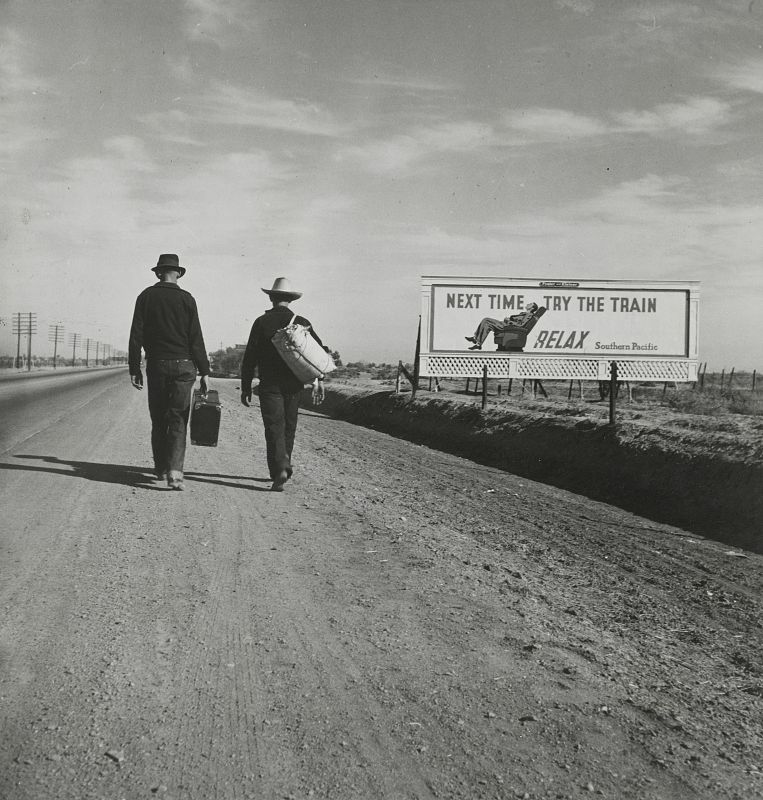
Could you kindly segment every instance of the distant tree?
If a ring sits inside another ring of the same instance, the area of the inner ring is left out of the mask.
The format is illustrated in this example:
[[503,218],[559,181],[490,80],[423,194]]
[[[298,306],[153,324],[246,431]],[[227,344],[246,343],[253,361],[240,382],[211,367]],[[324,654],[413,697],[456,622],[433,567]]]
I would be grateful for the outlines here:
[[335,350],[331,352],[331,356],[334,362],[337,367],[343,367],[341,357],[338,351]]
[[231,376],[238,375],[240,371],[240,366],[243,356],[243,350],[235,347],[229,347],[225,349],[213,352],[209,354],[213,374],[219,376]]

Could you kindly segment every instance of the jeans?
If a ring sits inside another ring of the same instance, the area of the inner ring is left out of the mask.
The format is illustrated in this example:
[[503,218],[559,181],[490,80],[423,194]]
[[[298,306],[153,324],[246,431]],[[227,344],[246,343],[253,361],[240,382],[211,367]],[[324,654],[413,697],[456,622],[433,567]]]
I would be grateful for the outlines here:
[[149,360],[146,368],[149,410],[152,422],[151,440],[155,469],[157,473],[169,471],[183,471],[192,388],[195,382],[197,372],[194,362],[188,358],[179,360]]
[[300,396],[303,390],[292,391],[275,384],[264,385],[261,383],[258,391],[260,408],[264,426],[267,455],[267,463],[270,476],[273,481],[283,470],[290,476],[292,471],[291,458],[297,425]]

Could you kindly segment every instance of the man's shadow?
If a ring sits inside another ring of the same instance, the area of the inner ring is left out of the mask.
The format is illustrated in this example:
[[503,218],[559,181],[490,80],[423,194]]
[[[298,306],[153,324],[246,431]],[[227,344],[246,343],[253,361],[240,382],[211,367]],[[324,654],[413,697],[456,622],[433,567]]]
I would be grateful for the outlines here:
[[[133,465],[125,465],[60,459],[60,457],[18,454],[13,458],[42,462],[47,466],[27,464],[0,463],[0,469],[45,472],[99,482],[120,484],[149,491],[168,491],[169,487],[157,481],[152,470],[140,468]],[[257,491],[269,491],[265,488],[232,481],[253,481],[257,483],[270,483],[270,478],[253,478],[246,476],[227,475],[193,472],[184,472],[185,479],[207,484]]]

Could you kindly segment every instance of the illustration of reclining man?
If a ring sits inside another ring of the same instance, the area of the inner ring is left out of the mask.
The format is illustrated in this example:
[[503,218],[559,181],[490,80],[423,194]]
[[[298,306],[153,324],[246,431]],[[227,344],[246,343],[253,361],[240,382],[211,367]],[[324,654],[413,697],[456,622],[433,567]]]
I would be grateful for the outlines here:
[[501,320],[490,318],[483,318],[479,324],[473,336],[466,336],[466,340],[474,344],[468,350],[481,350],[484,341],[490,333],[494,333],[494,339],[498,351],[522,352],[526,342],[527,336],[539,319],[546,311],[546,307],[540,307],[535,303],[530,303],[524,311]]

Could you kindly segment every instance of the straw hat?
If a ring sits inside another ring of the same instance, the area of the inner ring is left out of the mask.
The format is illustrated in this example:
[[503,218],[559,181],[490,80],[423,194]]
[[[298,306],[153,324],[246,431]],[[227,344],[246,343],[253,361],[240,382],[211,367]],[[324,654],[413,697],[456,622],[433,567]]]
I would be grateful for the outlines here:
[[273,286],[271,289],[262,288],[262,291],[270,296],[276,295],[287,299],[295,300],[301,297],[303,293],[292,290],[289,280],[283,276],[275,279]]

